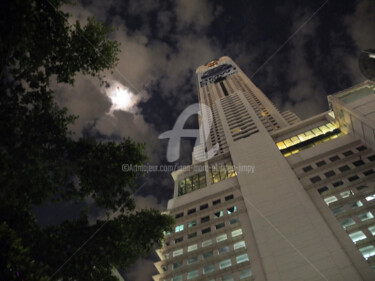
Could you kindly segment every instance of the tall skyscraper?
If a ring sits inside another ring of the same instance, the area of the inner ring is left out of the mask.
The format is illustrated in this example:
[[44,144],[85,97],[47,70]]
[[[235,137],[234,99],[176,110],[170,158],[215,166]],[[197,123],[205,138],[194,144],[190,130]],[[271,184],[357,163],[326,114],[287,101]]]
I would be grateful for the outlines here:
[[192,165],[172,173],[175,182],[174,197],[168,203],[168,212],[177,219],[174,231],[166,234],[164,246],[157,251],[161,260],[155,264],[160,274],[153,276],[156,281],[208,280],[224,281],[235,280],[279,281],[306,280],[375,280],[375,169],[375,83],[368,81],[328,97],[330,110],[302,121],[292,111],[280,112],[275,106],[249,79],[229,57],[222,57],[197,68],[196,74],[200,102],[209,106],[200,113],[200,136],[208,142],[195,148],[196,155],[203,155],[213,147],[219,147],[217,154],[206,161],[193,160]]

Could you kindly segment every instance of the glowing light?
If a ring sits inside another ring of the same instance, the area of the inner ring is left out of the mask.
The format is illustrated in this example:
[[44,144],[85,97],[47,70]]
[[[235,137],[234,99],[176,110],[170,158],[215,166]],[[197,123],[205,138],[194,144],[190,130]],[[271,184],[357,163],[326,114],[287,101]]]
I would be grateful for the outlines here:
[[140,97],[136,95],[128,88],[117,81],[111,81],[107,83],[104,89],[105,94],[109,97],[112,103],[111,110],[110,108],[110,113],[113,113],[113,111],[118,110],[127,111],[131,111],[140,100]]

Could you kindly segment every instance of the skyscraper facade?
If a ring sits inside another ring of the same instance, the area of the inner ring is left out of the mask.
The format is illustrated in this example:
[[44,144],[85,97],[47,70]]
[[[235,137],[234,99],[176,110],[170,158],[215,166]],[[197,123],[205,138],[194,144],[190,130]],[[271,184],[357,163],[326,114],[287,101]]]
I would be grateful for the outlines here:
[[199,67],[196,72],[199,102],[207,105],[200,113],[200,138],[208,141],[194,148],[194,155],[205,155],[211,148],[218,148],[216,155],[204,161],[193,158],[192,165],[172,173],[175,182],[174,196],[168,203],[168,213],[177,219],[173,233],[166,233],[164,245],[157,252],[161,260],[155,264],[160,274],[153,276],[156,281],[208,280],[281,280],[375,280],[375,158],[375,83],[368,81],[328,97],[330,110],[302,121],[290,111],[280,112],[275,106],[250,80],[229,57],[222,57]]

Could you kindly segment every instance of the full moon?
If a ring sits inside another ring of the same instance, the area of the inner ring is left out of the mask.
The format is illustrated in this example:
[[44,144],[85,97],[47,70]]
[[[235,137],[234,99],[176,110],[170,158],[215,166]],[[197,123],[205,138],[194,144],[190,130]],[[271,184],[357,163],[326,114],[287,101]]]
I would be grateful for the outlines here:
[[136,104],[140,101],[140,98],[134,94],[131,90],[119,82],[117,81],[111,81],[106,85],[105,89],[105,93],[110,99],[112,103],[111,110],[110,108],[110,113],[114,113],[112,112],[116,110],[128,111],[132,111],[132,110]]

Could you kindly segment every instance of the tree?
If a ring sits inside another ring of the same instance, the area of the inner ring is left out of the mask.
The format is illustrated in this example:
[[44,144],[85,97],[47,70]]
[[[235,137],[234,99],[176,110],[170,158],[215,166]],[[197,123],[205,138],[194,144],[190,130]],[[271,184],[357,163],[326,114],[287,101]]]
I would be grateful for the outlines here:
[[[113,30],[90,17],[84,27],[78,22],[71,26],[67,22],[69,15],[60,11],[62,4],[68,4],[68,0],[15,0],[4,3],[0,12],[0,136],[0,263],[0,274],[4,280],[48,280],[52,276],[52,280],[117,280],[110,274],[113,267],[126,268],[138,258],[150,252],[163,239],[163,231],[170,230],[174,220],[153,210],[134,211],[135,207],[131,194],[139,174],[133,171],[121,172],[121,164],[141,165],[147,160],[143,145],[126,138],[121,142],[99,142],[91,138],[73,139],[68,127],[78,117],[69,115],[65,108],[60,108],[55,102],[51,81],[73,84],[76,73],[82,73],[102,79],[101,72],[116,66],[119,44],[108,37]],[[64,222],[60,225],[41,227],[37,222],[32,210],[33,206],[42,205],[48,200],[73,201],[78,202],[88,197],[93,198],[95,204],[110,212],[118,211],[119,215],[113,219],[89,224],[86,211],[81,213],[80,217]],[[56,270],[97,230],[96,235],[55,274]]]

